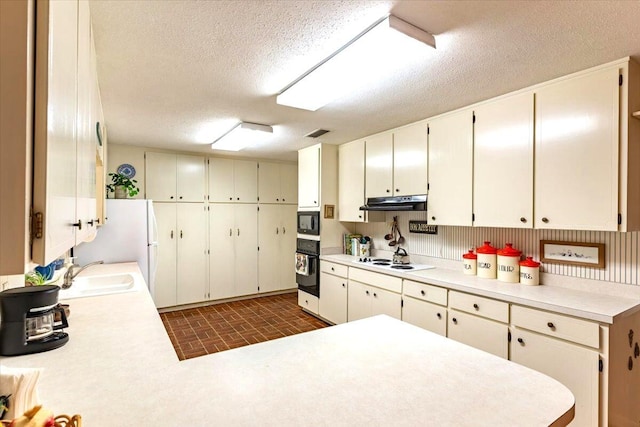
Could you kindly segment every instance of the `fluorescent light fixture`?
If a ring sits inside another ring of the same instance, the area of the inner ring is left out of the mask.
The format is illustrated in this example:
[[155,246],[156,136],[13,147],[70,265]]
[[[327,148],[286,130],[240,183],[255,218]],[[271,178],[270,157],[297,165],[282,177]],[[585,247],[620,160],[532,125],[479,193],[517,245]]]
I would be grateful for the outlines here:
[[259,143],[265,141],[268,136],[267,133],[273,133],[273,129],[271,126],[260,124],[244,122],[240,122],[227,132],[213,142],[211,147],[212,149],[230,151],[239,151],[245,148]]
[[364,84],[382,77],[395,67],[402,66],[408,58],[424,55],[424,44],[435,49],[435,39],[433,35],[393,15],[388,15],[372,25],[347,44],[283,89],[276,99],[278,104],[314,111],[345,94]]

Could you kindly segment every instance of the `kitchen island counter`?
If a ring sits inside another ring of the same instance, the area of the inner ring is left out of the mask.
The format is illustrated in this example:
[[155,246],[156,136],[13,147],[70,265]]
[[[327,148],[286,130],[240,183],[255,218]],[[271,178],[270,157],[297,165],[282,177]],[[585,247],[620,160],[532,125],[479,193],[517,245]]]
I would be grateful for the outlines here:
[[565,386],[542,374],[386,316],[380,316],[179,362],[135,263],[102,266],[93,272],[130,272],[136,277],[136,292],[70,300],[69,343],[62,348],[39,354],[0,359],[3,366],[43,368],[39,389],[43,403],[56,413],[81,414],[86,426],[182,426],[219,425],[478,425],[565,425],[573,416],[573,396]]

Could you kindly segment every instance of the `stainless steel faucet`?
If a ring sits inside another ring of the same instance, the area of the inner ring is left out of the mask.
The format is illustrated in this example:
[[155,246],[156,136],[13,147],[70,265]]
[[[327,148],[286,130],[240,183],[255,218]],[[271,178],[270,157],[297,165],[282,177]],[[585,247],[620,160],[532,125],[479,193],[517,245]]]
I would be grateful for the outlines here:
[[[105,263],[101,259],[100,261],[92,262],[81,267],[76,264],[71,265],[67,270],[64,275],[63,279],[63,283],[61,286],[62,289],[67,289],[71,287],[76,276],[82,272],[82,271],[91,266]],[[79,269],[74,272],[74,267],[80,267]]]

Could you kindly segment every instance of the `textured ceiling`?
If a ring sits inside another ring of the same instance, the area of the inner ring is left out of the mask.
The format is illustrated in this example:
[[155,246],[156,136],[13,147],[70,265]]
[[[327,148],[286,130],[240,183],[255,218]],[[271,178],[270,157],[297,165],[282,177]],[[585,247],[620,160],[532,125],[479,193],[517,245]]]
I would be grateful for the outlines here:
[[[386,130],[566,74],[628,56],[640,61],[640,1],[323,1],[252,1],[90,0],[97,55],[98,76],[110,143],[136,145],[226,155],[232,153],[211,151],[209,144],[241,120],[274,125],[273,141],[267,145],[233,154],[239,156],[294,160],[298,149],[320,142],[338,144]],[[274,98],[280,90],[382,16],[390,12],[436,35],[438,47],[435,53],[412,61],[387,79],[339,99],[314,112],[277,105]],[[332,131],[315,140],[303,136],[319,127]]]

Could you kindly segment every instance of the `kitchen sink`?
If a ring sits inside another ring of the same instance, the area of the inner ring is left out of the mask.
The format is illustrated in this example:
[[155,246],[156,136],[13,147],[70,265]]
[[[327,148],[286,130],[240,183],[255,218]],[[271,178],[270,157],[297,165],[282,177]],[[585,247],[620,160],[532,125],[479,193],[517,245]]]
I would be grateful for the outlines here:
[[134,277],[130,274],[123,274],[119,274],[92,276],[79,277],[73,280],[73,285],[67,289],[61,289],[59,293],[59,299],[67,299],[96,296],[135,291],[135,286]]

